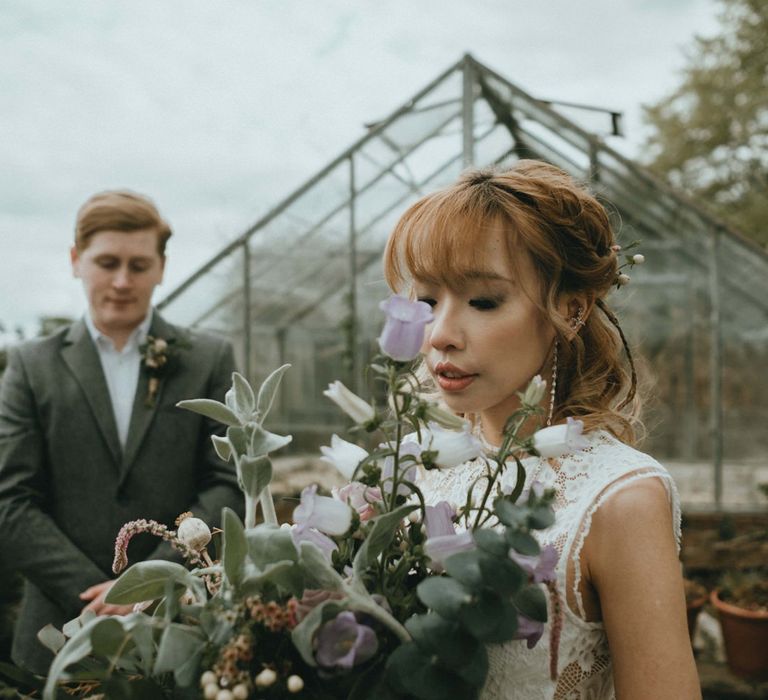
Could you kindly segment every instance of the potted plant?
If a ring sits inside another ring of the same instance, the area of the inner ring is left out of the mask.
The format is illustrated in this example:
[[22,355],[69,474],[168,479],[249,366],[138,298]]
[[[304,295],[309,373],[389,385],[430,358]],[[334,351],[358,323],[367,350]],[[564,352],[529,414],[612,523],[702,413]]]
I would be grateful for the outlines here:
[[699,583],[685,577],[684,583],[686,602],[687,620],[690,639],[693,641],[698,616],[708,598],[707,590]]
[[721,587],[712,592],[710,599],[718,614],[722,630],[727,663],[732,672],[736,675],[756,681],[768,680],[768,576],[765,571],[729,573],[724,577]]

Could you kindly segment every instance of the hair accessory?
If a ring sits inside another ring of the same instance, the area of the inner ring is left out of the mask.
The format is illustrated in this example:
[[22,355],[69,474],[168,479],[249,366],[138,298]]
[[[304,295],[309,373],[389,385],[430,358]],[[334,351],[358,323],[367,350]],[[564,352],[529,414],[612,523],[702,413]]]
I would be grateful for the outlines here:
[[[629,269],[631,270],[635,265],[639,265],[645,263],[645,257],[641,254],[624,255],[625,261],[616,269],[616,276],[613,283],[617,288],[628,285],[631,281],[631,277],[621,270]],[[641,241],[637,240],[624,247],[617,244],[610,246],[611,252],[617,255],[623,251],[625,252],[637,247]]]
[[554,346],[553,353],[552,373],[550,391],[550,402],[546,424],[547,426],[551,426],[554,412],[555,398],[556,394],[558,367],[558,348],[559,342],[556,338]]
[[573,330],[577,332],[586,322],[584,318],[584,308],[580,306],[578,309],[577,313],[570,321],[571,326]]

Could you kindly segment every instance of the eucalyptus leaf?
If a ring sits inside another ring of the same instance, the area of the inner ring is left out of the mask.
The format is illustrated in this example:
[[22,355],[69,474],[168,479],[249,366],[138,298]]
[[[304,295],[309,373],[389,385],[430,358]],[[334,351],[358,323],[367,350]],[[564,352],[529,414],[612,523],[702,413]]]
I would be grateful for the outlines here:
[[256,402],[256,409],[258,413],[260,422],[263,422],[270,410],[272,406],[283,375],[287,369],[292,365],[285,364],[272,372],[263,382],[258,392],[258,396]]
[[193,399],[189,400],[183,400],[177,403],[176,406],[202,415],[224,424],[231,426],[236,426],[240,425],[240,421],[233,411],[225,405],[217,401],[209,399]]
[[222,562],[225,574],[227,579],[233,587],[237,588],[242,580],[246,555],[248,549],[243,525],[235,512],[226,506],[222,512],[223,536],[223,547]]
[[217,435],[212,435],[211,438],[214,448],[217,454],[223,461],[228,462],[232,454],[232,447],[228,439]]
[[468,698],[476,696],[476,691],[439,662],[435,658],[424,653],[415,643],[410,642],[401,645],[391,654],[387,662],[390,680],[398,690],[424,700],[445,700],[445,698]]
[[470,550],[456,553],[445,559],[444,566],[445,570],[450,576],[466,586],[469,589],[473,591],[478,589],[484,584],[483,575],[480,568],[479,559],[480,553],[476,550]]
[[485,585],[502,596],[510,596],[516,594],[527,581],[527,574],[514,562],[508,556],[496,557],[481,551],[478,558],[479,563]]
[[497,637],[497,630],[501,622],[499,614],[503,604],[502,599],[496,594],[491,591],[484,591],[476,595],[471,605],[463,606],[459,613],[459,618],[464,626],[475,638],[486,642]]
[[482,529],[478,529],[473,532],[473,538],[479,548],[497,557],[503,557],[507,556],[509,546],[502,534],[487,528]]
[[166,582],[170,580],[174,581],[182,591],[189,587],[199,589],[199,582],[185,567],[173,562],[157,560],[136,563],[120,576],[107,594],[105,601],[110,604],[119,604],[123,605],[158,599],[164,595]]
[[514,603],[520,613],[533,620],[543,622],[547,622],[547,602],[545,594],[540,585],[536,584],[531,584],[522,589],[514,598]]
[[107,658],[115,665],[120,656],[125,652],[130,640],[130,635],[118,618],[114,617],[102,617],[92,630],[91,635],[91,642],[93,654]]
[[515,504],[506,497],[498,497],[494,503],[494,511],[501,522],[509,527],[516,528],[524,526],[526,522],[526,511],[524,507]]
[[237,372],[233,372],[232,376],[234,395],[235,412],[241,420],[241,422],[246,422],[251,419],[256,406],[256,402],[253,390],[244,376]]
[[448,619],[455,618],[462,607],[472,602],[472,596],[460,582],[447,577],[430,577],[421,582],[417,587],[417,593],[420,600],[429,608]]
[[390,544],[396,530],[407,515],[417,509],[419,505],[404,505],[388,513],[378,516],[372,520],[372,527],[356,555],[353,564],[354,573],[357,578],[361,577],[365,570],[374,563],[379,554]]
[[498,604],[495,600],[491,603],[493,616],[493,625],[485,629],[482,640],[485,644],[493,644],[504,643],[513,640],[519,625],[517,609],[509,602],[507,598],[502,597]]
[[431,655],[435,654],[450,668],[460,667],[468,662],[480,643],[465,631],[456,620],[448,620],[433,612],[422,615],[415,615],[406,621],[405,626],[416,644],[425,652]]
[[63,647],[67,640],[65,635],[51,624],[50,623],[37,632],[37,638],[43,645],[55,654]]
[[489,665],[487,649],[485,644],[478,644],[471,654],[465,659],[464,663],[453,667],[457,675],[468,683],[476,688],[482,688],[488,675]]
[[90,635],[93,627],[101,621],[97,618],[93,618],[83,625],[68,641],[54,658],[49,670],[43,693],[43,700],[55,700],[57,695],[57,684],[67,679],[66,669],[71,665],[82,660],[90,654],[92,650]]
[[177,684],[183,687],[191,685],[196,679],[201,655],[206,645],[206,639],[199,629],[182,624],[172,623],[164,631],[159,644],[154,670],[155,674],[172,671]]
[[531,529],[541,530],[550,527],[555,521],[555,517],[554,512],[550,506],[539,506],[531,509],[528,518],[528,523]]
[[528,556],[534,556],[540,554],[540,546],[538,542],[533,536],[526,532],[508,530],[506,534],[507,543],[519,553]]
[[252,498],[257,498],[261,493],[271,482],[273,473],[271,460],[266,455],[257,457],[252,457],[244,455],[237,459],[237,465],[238,479],[244,492]]

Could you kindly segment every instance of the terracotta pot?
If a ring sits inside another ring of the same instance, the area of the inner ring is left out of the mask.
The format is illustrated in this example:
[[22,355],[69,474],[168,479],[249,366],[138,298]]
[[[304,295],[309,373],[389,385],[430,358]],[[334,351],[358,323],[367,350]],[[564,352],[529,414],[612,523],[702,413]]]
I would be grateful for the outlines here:
[[696,622],[699,614],[708,598],[706,593],[699,598],[691,601],[687,603],[686,607],[689,636],[692,642],[694,637],[696,629]]
[[768,612],[756,612],[737,607],[721,600],[716,590],[711,592],[710,601],[717,610],[722,630],[727,663],[731,671],[736,675],[758,681],[768,679]]

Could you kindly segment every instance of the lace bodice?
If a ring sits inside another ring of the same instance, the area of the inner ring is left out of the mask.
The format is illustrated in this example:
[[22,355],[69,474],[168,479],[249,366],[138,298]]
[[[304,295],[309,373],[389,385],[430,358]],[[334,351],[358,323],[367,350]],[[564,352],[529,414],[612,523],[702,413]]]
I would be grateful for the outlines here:
[[[660,478],[667,489],[672,510],[676,541],[680,542],[680,511],[677,490],[668,472],[652,458],[622,443],[605,431],[595,431],[589,435],[589,446],[585,450],[557,459],[527,458],[523,463],[526,469],[526,489],[534,479],[557,491],[555,506],[556,521],[552,527],[538,534],[541,545],[553,544],[561,555],[556,570],[563,612],[563,625],[559,647],[558,678],[554,682],[549,675],[549,641],[547,631],[534,649],[528,650],[523,640],[489,647],[489,668],[488,679],[481,695],[482,700],[612,700],[614,696],[611,661],[603,623],[587,621],[580,592],[580,554],[594,514],[601,505],[616,492],[646,478]],[[474,460],[451,470],[421,470],[419,484],[428,505],[445,499],[458,506],[463,505],[468,490],[480,476],[481,480],[474,488],[478,494],[484,489],[484,460]]]

